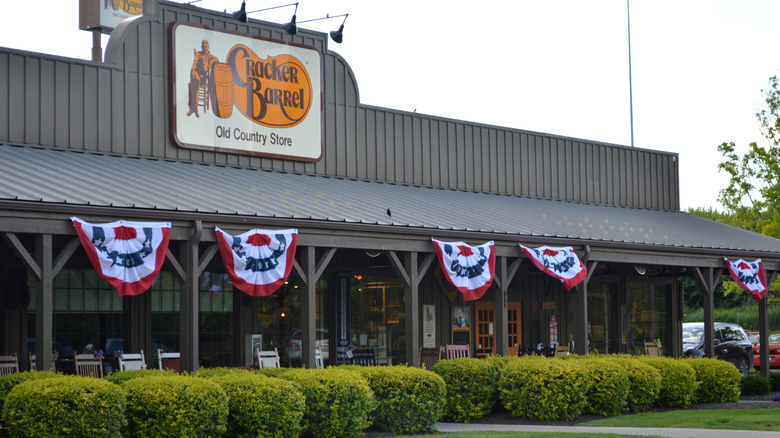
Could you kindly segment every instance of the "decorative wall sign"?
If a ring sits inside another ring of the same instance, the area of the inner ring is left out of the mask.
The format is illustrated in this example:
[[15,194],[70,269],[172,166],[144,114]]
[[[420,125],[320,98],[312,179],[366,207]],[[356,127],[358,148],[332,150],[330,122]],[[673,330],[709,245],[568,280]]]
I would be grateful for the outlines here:
[[765,273],[761,259],[757,259],[752,262],[747,262],[741,259],[731,263],[725,256],[724,258],[732,278],[739,286],[748,292],[752,293],[756,301],[760,301],[765,295],[768,288]]
[[179,22],[172,27],[171,74],[173,81],[171,88],[173,138],[182,147],[243,153],[304,161],[318,161],[322,154],[322,55],[313,47],[277,40],[213,29],[209,27]]
[[163,264],[167,251],[169,241],[171,224],[167,222],[141,222],[119,221],[101,224],[92,224],[71,216],[72,221],[83,246],[93,266],[101,277],[110,283],[118,292],[120,296],[128,296],[138,295],[149,289],[155,280]]

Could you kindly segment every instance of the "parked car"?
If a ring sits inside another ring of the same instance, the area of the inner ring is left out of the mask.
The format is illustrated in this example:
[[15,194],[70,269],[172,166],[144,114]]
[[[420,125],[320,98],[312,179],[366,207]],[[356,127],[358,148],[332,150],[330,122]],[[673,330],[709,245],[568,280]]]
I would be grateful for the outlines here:
[[[753,362],[753,346],[743,328],[736,324],[715,322],[714,327],[715,331],[714,336],[715,352],[716,358],[733,363],[743,376],[747,375]],[[683,355],[687,357],[704,357],[704,323],[697,322],[695,323],[683,323],[682,331],[683,335]]]
[[[300,330],[296,330],[287,344],[284,354],[287,360],[293,362],[301,360],[302,340],[301,342],[302,335]],[[316,329],[316,335],[315,346],[319,348],[322,353],[323,360],[328,360],[329,354],[329,335],[327,330],[321,329]]]
[[[768,336],[769,366],[771,368],[780,368],[780,334],[773,334]],[[756,370],[760,370],[760,342],[757,335],[755,341],[751,340],[753,343],[754,367]],[[748,334],[749,338],[750,334]]]

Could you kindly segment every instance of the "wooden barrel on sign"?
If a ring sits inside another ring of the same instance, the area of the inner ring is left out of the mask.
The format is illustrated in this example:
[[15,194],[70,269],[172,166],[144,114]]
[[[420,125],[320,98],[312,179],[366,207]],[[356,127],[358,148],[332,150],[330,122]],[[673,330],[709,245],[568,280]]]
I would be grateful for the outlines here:
[[211,96],[212,106],[212,110],[217,117],[223,118],[227,118],[231,116],[233,107],[233,88],[232,70],[229,65],[222,63],[215,63],[212,68],[209,87]]

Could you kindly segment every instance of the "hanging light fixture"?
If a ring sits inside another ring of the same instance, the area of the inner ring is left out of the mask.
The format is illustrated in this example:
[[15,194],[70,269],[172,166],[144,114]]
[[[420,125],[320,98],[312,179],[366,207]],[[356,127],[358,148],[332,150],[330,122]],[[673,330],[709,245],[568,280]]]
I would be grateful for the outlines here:
[[239,11],[235,11],[232,15],[234,19],[238,20],[239,22],[246,23],[248,19],[247,18],[246,8],[245,1],[242,1],[242,3],[241,7]]
[[282,27],[284,28],[284,29],[289,35],[293,35],[297,34],[296,18],[297,12],[298,3],[295,3],[295,11],[290,23],[288,23]]
[[345,13],[346,14],[333,15],[335,16],[326,15],[326,17],[301,21],[298,23],[303,23],[307,22],[318,21],[327,19],[341,17],[345,17],[341,25],[338,30],[332,31],[331,30],[330,35],[333,41],[340,44],[343,39],[343,30],[345,21],[349,14]]
[[246,10],[245,1],[242,1],[241,9],[233,13],[233,18],[240,22],[245,23],[248,21],[248,14],[252,14],[258,12],[266,11],[290,6],[295,6],[295,12],[290,23],[284,25],[284,28],[287,33],[294,36],[297,32],[296,21],[297,8],[299,3],[298,2],[260,9],[247,12]]

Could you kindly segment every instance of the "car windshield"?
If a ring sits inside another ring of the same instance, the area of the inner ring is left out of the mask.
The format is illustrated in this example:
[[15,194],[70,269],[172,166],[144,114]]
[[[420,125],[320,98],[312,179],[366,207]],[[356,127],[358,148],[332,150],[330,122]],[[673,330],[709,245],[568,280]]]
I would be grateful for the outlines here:
[[704,334],[703,326],[685,326],[684,324],[683,329],[683,336],[682,336],[684,344],[697,344],[701,342]]
[[773,334],[768,337],[768,342],[771,343],[780,343],[780,334]]

